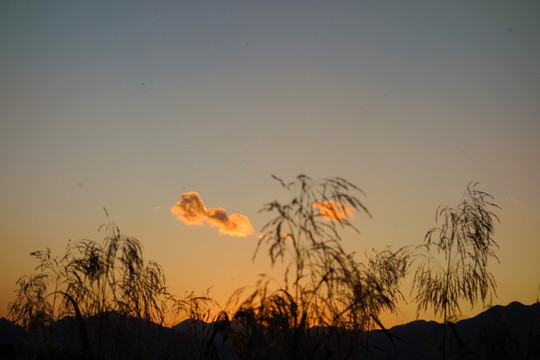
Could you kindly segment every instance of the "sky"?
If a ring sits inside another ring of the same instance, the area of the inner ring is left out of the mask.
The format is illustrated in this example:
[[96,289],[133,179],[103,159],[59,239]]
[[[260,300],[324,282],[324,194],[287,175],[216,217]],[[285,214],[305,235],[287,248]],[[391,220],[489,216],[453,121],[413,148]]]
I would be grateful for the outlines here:
[[[6,316],[17,279],[37,266],[28,253],[48,247],[60,256],[69,239],[103,239],[99,226],[107,221],[104,207],[123,232],[141,240],[146,258],[162,264],[170,287],[180,293],[207,290],[223,305],[235,289],[255,283],[258,273],[273,273],[263,251],[252,261],[260,230],[269,217],[258,212],[265,203],[288,197],[272,174],[289,181],[300,173],[316,178],[341,176],[360,187],[367,195],[362,200],[373,217],[358,214],[354,221],[361,234],[346,234],[343,246],[362,255],[366,250],[422,243],[425,233],[435,225],[435,211],[439,205],[457,206],[469,182],[479,182],[478,188],[494,196],[500,223],[494,228],[500,262],[489,265],[499,287],[489,303],[505,305],[514,300],[530,305],[540,297],[540,65],[540,3],[536,1],[96,1],[5,1],[0,2],[0,275],[0,316]],[[416,319],[415,306],[406,280],[403,291],[406,296],[396,316],[385,318],[388,325]],[[253,230],[249,236],[237,237],[228,217],[247,219]],[[190,225],[175,206],[183,199],[200,210]],[[483,309],[464,306],[463,316],[474,315]]]

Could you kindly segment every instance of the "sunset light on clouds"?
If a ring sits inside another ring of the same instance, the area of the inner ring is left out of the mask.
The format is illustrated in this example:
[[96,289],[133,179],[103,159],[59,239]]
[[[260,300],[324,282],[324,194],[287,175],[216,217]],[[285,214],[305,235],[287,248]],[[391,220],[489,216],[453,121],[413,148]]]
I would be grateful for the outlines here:
[[326,201],[319,201],[312,204],[312,206],[320,211],[320,215],[324,218],[328,220],[339,220],[344,219],[349,217],[352,218],[353,216],[354,208],[351,207],[341,202],[335,202],[331,200]]
[[246,237],[252,234],[254,230],[247,216],[236,214],[227,215],[226,211],[222,208],[211,208],[207,209],[198,193],[192,191],[184,193],[178,201],[170,210],[178,219],[188,225],[193,225],[202,226],[205,221],[210,226],[219,228],[219,234],[237,237]]

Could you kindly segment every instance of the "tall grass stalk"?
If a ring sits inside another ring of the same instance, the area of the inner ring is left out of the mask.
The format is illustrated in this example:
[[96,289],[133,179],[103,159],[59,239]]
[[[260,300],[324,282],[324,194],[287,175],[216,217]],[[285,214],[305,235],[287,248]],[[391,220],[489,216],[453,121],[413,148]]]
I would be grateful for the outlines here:
[[495,293],[496,285],[494,277],[488,270],[489,259],[498,261],[495,251],[498,246],[493,237],[495,222],[499,220],[491,209],[499,207],[491,201],[492,195],[477,189],[477,183],[470,183],[457,208],[445,207],[439,207],[436,213],[435,220],[440,225],[428,231],[424,239],[424,245],[420,247],[420,263],[414,275],[413,287],[417,292],[415,297],[418,311],[423,311],[431,308],[435,314],[443,317],[444,332],[442,348],[443,358],[446,358],[446,328],[450,323],[450,319],[454,318],[461,313],[460,303],[464,301],[473,306],[479,301],[484,302],[491,292]]
[[366,331],[373,323],[377,323],[380,312],[384,310],[395,310],[395,303],[401,296],[398,286],[406,271],[408,256],[404,251],[393,252],[388,249],[373,255],[365,264],[357,261],[354,256],[343,249],[341,231],[349,229],[358,232],[349,215],[352,211],[371,216],[367,208],[360,199],[364,194],[358,187],[342,178],[315,180],[300,174],[294,181],[286,183],[278,177],[272,176],[290,194],[290,201],[282,202],[275,200],[264,205],[260,212],[272,214],[273,218],[264,226],[254,257],[263,246],[267,246],[271,263],[284,262],[286,267],[281,284],[276,288],[271,286],[270,278],[263,275],[254,290],[241,304],[233,320],[239,323],[238,327],[242,330],[238,340],[242,346],[239,354],[257,351],[258,358],[328,358],[339,359],[356,358],[365,352]]

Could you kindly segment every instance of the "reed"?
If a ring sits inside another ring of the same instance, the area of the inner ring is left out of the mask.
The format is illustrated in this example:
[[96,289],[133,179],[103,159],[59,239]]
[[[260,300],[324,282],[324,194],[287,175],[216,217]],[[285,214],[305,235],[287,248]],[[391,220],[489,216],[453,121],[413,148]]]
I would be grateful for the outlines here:
[[496,285],[494,277],[488,270],[488,264],[490,260],[498,260],[494,250],[499,247],[493,237],[495,222],[499,220],[491,209],[499,207],[491,201],[492,195],[477,189],[477,183],[470,183],[457,208],[445,207],[439,207],[436,213],[435,219],[440,225],[433,228],[426,233],[423,244],[417,253],[420,263],[415,272],[413,283],[413,287],[417,292],[415,298],[419,311],[426,310],[430,308],[434,311],[435,315],[442,316],[443,324],[442,357],[446,359],[447,330],[452,327],[451,320],[461,313],[460,304],[464,301],[473,306],[479,301],[483,303],[491,292],[495,293]]
[[275,288],[270,285],[276,283],[266,275],[262,275],[256,287],[241,304],[233,319],[239,324],[235,344],[239,348],[236,352],[242,358],[249,358],[253,351],[257,352],[257,358],[310,359],[326,358],[339,359],[357,358],[367,353],[366,331],[376,324],[380,324],[379,315],[383,310],[395,310],[396,300],[402,297],[398,284],[405,274],[409,256],[406,252],[387,249],[376,253],[364,264],[356,260],[354,255],[343,250],[341,232],[348,229],[358,232],[347,213],[352,209],[359,213],[371,216],[367,208],[359,198],[364,194],[357,186],[341,178],[315,180],[300,174],[294,181],[287,183],[278,177],[272,176],[291,195],[288,202],[273,201],[264,205],[260,212],[273,214],[273,218],[264,226],[254,257],[264,245],[267,249],[272,265],[279,261],[287,264],[282,279]]

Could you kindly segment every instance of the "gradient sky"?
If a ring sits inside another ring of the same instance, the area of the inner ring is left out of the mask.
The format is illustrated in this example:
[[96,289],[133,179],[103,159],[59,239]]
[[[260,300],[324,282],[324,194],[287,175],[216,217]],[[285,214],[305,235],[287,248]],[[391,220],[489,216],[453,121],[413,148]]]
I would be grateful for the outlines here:
[[[0,3],[0,316],[6,316],[17,278],[32,271],[36,264],[28,255],[32,251],[49,247],[60,255],[69,239],[102,239],[96,228],[106,221],[104,206],[123,232],[141,239],[146,257],[163,265],[170,286],[179,294],[213,287],[211,293],[222,305],[236,288],[254,283],[258,272],[270,272],[264,255],[250,262],[258,237],[237,238],[219,234],[217,228],[188,226],[169,212],[184,192],[197,191],[207,207],[247,216],[257,233],[268,218],[258,213],[263,204],[285,195],[270,173],[289,180],[302,172],[315,178],[341,176],[358,185],[367,195],[364,201],[374,218],[355,217],[361,236],[346,236],[344,247],[353,252],[422,243],[425,232],[435,225],[433,216],[438,205],[456,206],[470,181],[479,182],[479,188],[492,194],[502,209],[496,212],[501,221],[495,231],[500,263],[490,267],[498,282],[498,296],[492,304],[506,304],[514,300],[529,304],[537,301],[540,291],[540,1],[26,1],[5,0]],[[400,304],[401,314],[388,323],[414,320],[414,304]],[[464,307],[465,315],[481,310]]]

